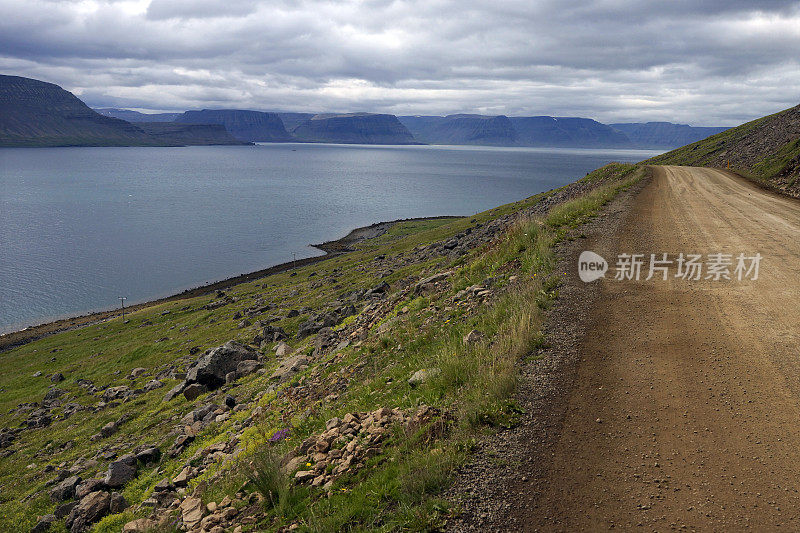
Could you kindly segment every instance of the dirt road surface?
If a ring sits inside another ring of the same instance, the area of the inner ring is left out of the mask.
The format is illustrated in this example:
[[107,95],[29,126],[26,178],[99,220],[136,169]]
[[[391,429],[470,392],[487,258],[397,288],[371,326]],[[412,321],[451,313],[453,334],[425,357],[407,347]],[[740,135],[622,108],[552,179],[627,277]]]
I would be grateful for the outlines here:
[[[612,269],[602,281],[580,349],[577,372],[549,467],[544,472],[536,499],[513,509],[514,521],[518,529],[566,531],[620,529],[667,530],[800,530],[800,202],[765,192],[746,181],[717,170],[682,167],[656,167],[651,182],[638,194],[629,217],[619,230],[617,242],[598,252],[609,260]],[[673,265],[666,282],[658,272],[651,281],[614,281],[614,264],[618,253],[643,253],[646,259],[641,278],[647,277],[650,253],[734,254],[730,281],[676,279],[677,265]],[[737,280],[733,273],[737,254],[762,255],[758,279]]]

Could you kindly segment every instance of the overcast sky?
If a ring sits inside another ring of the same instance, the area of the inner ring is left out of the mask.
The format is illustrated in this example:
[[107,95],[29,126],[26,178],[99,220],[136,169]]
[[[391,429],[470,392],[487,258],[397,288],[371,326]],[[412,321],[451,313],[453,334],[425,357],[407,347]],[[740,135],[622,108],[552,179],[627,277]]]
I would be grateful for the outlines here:
[[587,116],[605,122],[663,120],[701,125],[732,125],[800,103],[800,2],[724,0],[720,1],[522,0],[363,0],[359,1],[149,0],[0,0],[0,72],[51,81],[75,93],[91,106],[173,111],[206,108],[317,111],[368,111],[401,114],[444,114],[460,112],[515,115]]

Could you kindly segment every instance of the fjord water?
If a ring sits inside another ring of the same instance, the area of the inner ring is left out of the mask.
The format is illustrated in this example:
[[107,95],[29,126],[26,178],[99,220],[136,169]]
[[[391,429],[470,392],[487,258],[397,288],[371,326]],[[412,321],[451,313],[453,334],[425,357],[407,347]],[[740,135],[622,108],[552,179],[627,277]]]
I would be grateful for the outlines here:
[[115,307],[119,296],[127,296],[127,305],[164,296],[189,288],[292,260],[322,253],[307,245],[341,237],[356,227],[393,219],[441,215],[468,215],[565,184],[610,161],[638,161],[658,153],[638,150],[590,150],[475,147],[274,144],[249,146],[166,148],[76,148],[0,149],[0,333],[60,317]]

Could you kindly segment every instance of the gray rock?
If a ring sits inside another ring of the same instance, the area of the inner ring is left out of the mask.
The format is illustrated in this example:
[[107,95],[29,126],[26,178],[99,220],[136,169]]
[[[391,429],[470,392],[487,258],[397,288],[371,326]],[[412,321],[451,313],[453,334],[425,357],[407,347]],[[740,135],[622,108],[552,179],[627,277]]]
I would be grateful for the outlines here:
[[208,387],[202,384],[196,383],[192,383],[186,387],[183,391],[185,398],[189,401],[193,401],[203,394],[208,392]]
[[70,476],[59,483],[52,489],[50,491],[50,496],[53,501],[63,501],[72,498],[75,494],[75,489],[81,481],[80,476]]
[[411,387],[415,387],[422,384],[426,382],[431,378],[439,374],[440,370],[437,368],[433,368],[431,369],[421,369],[417,371],[409,378],[408,383]]
[[57,519],[55,515],[51,514],[43,516],[31,530],[31,533],[43,533],[49,531]]
[[51,401],[56,399],[65,394],[67,391],[58,388],[52,387],[47,392],[44,397],[44,401]]
[[35,371],[32,376],[34,377],[38,377],[42,376],[42,372],[40,371]]
[[137,367],[132,370],[129,376],[132,379],[138,378],[140,376],[146,373],[147,369],[141,367]]
[[105,402],[109,402],[114,400],[123,399],[129,396],[132,392],[129,386],[117,386],[115,387],[110,387],[104,391],[102,397]]
[[261,362],[254,360],[248,360],[246,361],[242,361],[238,364],[236,368],[236,372],[241,376],[248,375],[263,367],[263,365]]
[[144,386],[144,390],[150,392],[148,391],[156,390],[156,389],[164,387],[164,383],[160,381],[155,379],[147,382]]
[[196,383],[204,385],[213,390],[224,384],[226,374],[236,370],[237,366],[241,361],[258,359],[258,353],[251,349],[234,341],[230,341],[224,345],[219,347],[200,357],[187,374],[186,380],[187,384]]
[[91,524],[95,523],[108,514],[110,505],[111,497],[109,493],[101,491],[97,491],[89,494],[75,507],[65,521],[65,525],[70,529],[71,533],[81,533],[87,530]]
[[118,427],[117,423],[112,421],[108,423],[101,428],[100,433],[102,437],[108,437],[112,435],[118,431]]
[[65,380],[63,373],[56,373],[52,375],[50,379],[53,384],[58,383]]
[[60,520],[68,516],[72,511],[78,503],[78,501],[72,501],[61,504],[57,507],[53,513],[56,519]]
[[308,358],[303,354],[298,354],[287,359],[281,362],[271,376],[271,379],[277,379],[283,381],[298,371],[309,362]]
[[117,492],[112,492],[109,505],[109,510],[110,514],[115,514],[119,513],[130,507],[123,495]]
[[285,342],[279,342],[275,348],[275,353],[277,357],[284,357],[291,352],[291,347]]
[[146,464],[155,462],[159,460],[161,456],[160,450],[156,447],[147,447],[137,452],[135,456],[137,460],[141,462]]
[[179,383],[169,391],[165,394],[164,399],[165,403],[170,401],[182,393],[185,388],[186,388],[187,384],[185,381]]
[[77,486],[75,490],[75,498],[82,499],[90,493],[106,489],[107,488],[103,480],[97,478],[93,478],[84,481]]
[[121,487],[131,480],[136,476],[136,471],[135,456],[131,460],[126,457],[128,456],[124,456],[118,460],[111,463],[103,482],[109,487],[116,488]]

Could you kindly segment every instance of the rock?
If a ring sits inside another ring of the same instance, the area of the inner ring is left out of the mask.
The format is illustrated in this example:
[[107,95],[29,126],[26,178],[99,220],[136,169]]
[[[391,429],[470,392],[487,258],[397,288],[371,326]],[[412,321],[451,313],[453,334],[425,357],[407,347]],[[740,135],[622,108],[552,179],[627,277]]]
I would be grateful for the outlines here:
[[212,390],[224,384],[226,374],[235,371],[238,365],[242,361],[258,359],[258,353],[251,349],[234,341],[230,341],[224,345],[212,350],[198,359],[187,374],[186,380],[187,384],[198,383],[206,386]]
[[146,369],[141,367],[137,367],[132,370],[129,375],[130,379],[135,379],[146,373],[147,371]]
[[109,506],[109,510],[111,514],[115,514],[120,513],[129,507],[129,505],[123,495],[117,492],[112,492]]
[[97,491],[89,494],[75,507],[65,521],[65,525],[69,528],[72,533],[79,533],[87,530],[90,525],[98,521],[108,513],[110,505],[111,497],[109,493],[101,491]]
[[274,342],[286,339],[288,336],[282,328],[269,325],[266,325],[254,338],[253,343],[258,345],[264,342]]
[[75,490],[75,498],[82,499],[90,493],[98,491],[103,490],[107,488],[103,480],[96,478],[92,478],[84,481],[77,486]]
[[421,369],[417,371],[409,378],[408,383],[411,387],[415,387],[422,384],[426,382],[431,378],[439,374],[441,372],[437,367],[432,369]]
[[415,285],[415,293],[419,294],[426,290],[428,286],[432,285],[439,281],[441,281],[452,275],[453,273],[451,270],[446,272],[442,272],[421,280]]
[[117,423],[112,421],[107,424],[101,428],[100,433],[102,437],[108,437],[112,435],[118,431],[118,427]]
[[252,324],[250,320],[245,318],[240,322],[236,325],[238,329],[242,329],[248,327]]
[[203,517],[203,512],[204,508],[201,500],[198,498],[189,497],[182,502],[179,507],[184,525],[189,529],[191,529],[200,523]]
[[70,501],[72,502],[67,502],[60,505],[56,508],[53,514],[55,515],[56,519],[62,519],[66,517],[71,513],[74,508],[78,503],[78,501]]
[[33,373],[32,377],[38,377],[42,376],[42,372],[41,371],[37,371]]
[[299,354],[282,361],[280,364],[272,374],[270,379],[277,379],[282,381],[289,377],[301,369],[301,367],[308,364],[308,358],[303,354]]
[[172,479],[172,483],[177,487],[185,487],[188,483],[191,476],[192,471],[190,466],[186,466],[176,477]]
[[109,465],[108,471],[104,479],[104,482],[108,487],[117,488],[122,486],[134,478],[136,474],[135,457],[132,461],[122,457],[121,459],[113,462]]
[[50,529],[57,520],[56,516],[52,514],[48,514],[40,518],[36,525],[31,529],[31,533],[43,533],[50,530]]
[[239,362],[236,368],[236,373],[240,376],[245,376],[250,374],[263,367],[262,363],[256,360],[247,360]]
[[160,381],[155,379],[147,382],[144,386],[144,390],[149,392],[150,391],[160,388],[161,388],[165,385]]
[[64,381],[65,378],[63,374],[59,372],[52,375],[50,379],[52,383],[56,384],[62,381]]
[[302,470],[295,473],[294,479],[299,483],[303,483],[312,480],[316,475],[313,470]]
[[291,347],[285,342],[279,342],[275,348],[275,353],[277,357],[284,357],[291,352]]
[[164,397],[164,402],[169,402],[183,392],[187,385],[185,381],[178,384],[169,391],[168,391]]
[[145,518],[140,518],[127,523],[123,526],[122,533],[148,533],[153,530],[155,530],[158,524],[152,520]]
[[136,459],[141,462],[147,464],[155,462],[159,460],[161,456],[161,452],[157,447],[151,446],[141,450],[136,453]]
[[465,345],[473,344],[479,341],[484,337],[483,333],[477,330],[473,330],[466,334],[463,339]]
[[59,483],[52,489],[50,491],[50,496],[53,501],[63,501],[71,498],[75,496],[76,487],[80,484],[81,480],[80,476],[70,476]]
[[203,394],[208,392],[208,387],[205,385],[197,383],[192,383],[186,387],[183,391],[184,397],[189,401],[193,401]]
[[237,404],[236,400],[233,396],[229,395],[226,395],[224,399],[225,404],[229,409],[233,409],[236,405]]
[[56,399],[65,394],[68,391],[59,388],[51,387],[47,392],[44,397],[44,401],[48,402]]
[[104,391],[102,397],[104,401],[108,403],[108,402],[119,399],[123,399],[130,395],[131,391],[130,387],[126,386],[117,386],[115,387],[110,387]]

